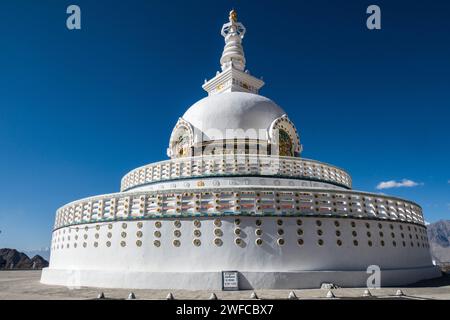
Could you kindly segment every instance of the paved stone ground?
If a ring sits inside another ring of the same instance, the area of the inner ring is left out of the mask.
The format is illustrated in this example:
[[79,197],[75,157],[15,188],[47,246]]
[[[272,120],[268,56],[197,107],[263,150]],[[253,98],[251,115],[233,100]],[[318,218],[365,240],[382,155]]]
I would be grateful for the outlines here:
[[[0,271],[0,300],[33,299],[31,300],[76,299],[95,299],[102,290],[107,298],[116,299],[125,299],[131,290],[123,289],[110,289],[90,288],[84,287],[77,289],[72,289],[62,286],[52,286],[44,285],[39,282],[41,273],[40,271]],[[378,299],[398,299],[395,295],[396,289],[401,289],[405,294],[407,299],[450,299],[450,274],[441,278],[422,282],[405,288],[384,288],[371,290],[372,295]],[[168,293],[171,291],[176,299],[207,299],[211,295],[211,291],[165,290],[132,290],[138,299],[165,299]],[[337,298],[350,299],[360,298],[365,288],[341,288],[332,290]],[[324,299],[328,290],[316,289],[309,289],[305,290],[294,290],[299,299]],[[286,299],[291,290],[255,290],[260,299]],[[248,299],[252,291],[238,291],[232,292],[214,291],[219,299]]]

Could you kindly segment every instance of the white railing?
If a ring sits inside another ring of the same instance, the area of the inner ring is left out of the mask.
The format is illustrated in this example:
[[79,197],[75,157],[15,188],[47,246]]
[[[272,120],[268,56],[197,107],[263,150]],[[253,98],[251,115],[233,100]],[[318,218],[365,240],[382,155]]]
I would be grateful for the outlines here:
[[175,217],[234,215],[273,216],[295,216],[310,215],[376,219],[384,219],[404,221],[424,225],[422,210],[417,204],[397,198],[374,194],[350,191],[339,191],[283,188],[277,189],[270,188],[244,189],[198,190],[193,191],[189,190],[173,192],[165,191],[126,193],[119,193],[83,199],[64,206],[57,211],[55,229],[69,225],[119,220],[152,219]]
[[343,170],[331,165],[312,160],[300,158],[288,157],[252,156],[210,156],[182,158],[159,162],[150,164],[133,170],[124,176],[121,182],[121,191],[125,191],[143,185],[156,182],[188,178],[215,176],[257,175],[276,176],[290,178],[307,179],[335,184],[346,188],[351,189],[352,183],[350,175]]

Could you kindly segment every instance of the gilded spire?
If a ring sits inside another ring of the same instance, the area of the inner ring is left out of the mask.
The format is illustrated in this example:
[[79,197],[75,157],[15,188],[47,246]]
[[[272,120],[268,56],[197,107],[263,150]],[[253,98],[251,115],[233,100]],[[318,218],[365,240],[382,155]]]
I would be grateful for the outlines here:
[[216,73],[216,76],[203,84],[203,88],[210,95],[225,92],[248,92],[257,94],[259,89],[264,85],[263,81],[254,77],[245,69],[246,65],[246,61],[242,44],[242,40],[247,30],[242,23],[237,21],[237,13],[234,9],[229,12],[229,21],[222,26],[221,33],[225,41],[225,46],[220,61],[222,71]]
[[245,34],[246,30],[243,24],[237,21],[237,13],[234,9],[229,12],[229,22],[223,25],[221,32],[222,35],[225,39],[225,45],[224,50],[222,56],[220,60],[223,71],[224,70],[231,66],[243,72],[245,68],[245,58],[243,49],[242,44],[242,40]]

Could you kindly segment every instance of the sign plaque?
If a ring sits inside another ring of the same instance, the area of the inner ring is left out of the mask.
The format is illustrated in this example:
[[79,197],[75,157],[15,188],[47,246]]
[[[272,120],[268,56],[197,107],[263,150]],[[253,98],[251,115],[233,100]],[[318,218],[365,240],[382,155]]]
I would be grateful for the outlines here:
[[222,290],[227,291],[235,291],[239,290],[239,286],[238,273],[237,271],[222,271]]

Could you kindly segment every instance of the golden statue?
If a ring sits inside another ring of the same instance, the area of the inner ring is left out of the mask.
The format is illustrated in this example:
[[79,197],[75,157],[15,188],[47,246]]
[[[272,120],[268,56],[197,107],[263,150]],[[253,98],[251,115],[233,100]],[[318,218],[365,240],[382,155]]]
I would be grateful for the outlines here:
[[237,22],[237,13],[234,9],[232,10],[231,10],[229,14],[229,18],[230,22]]

